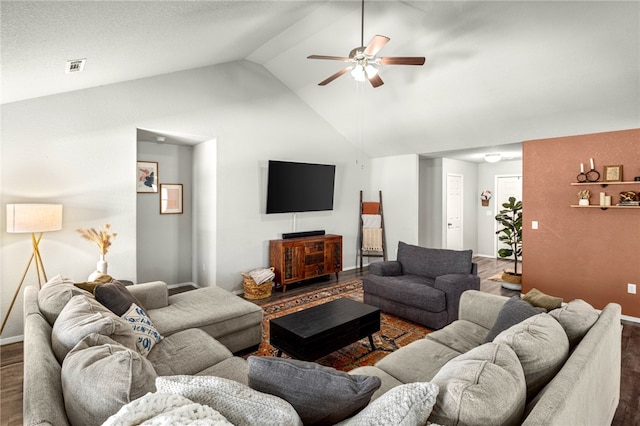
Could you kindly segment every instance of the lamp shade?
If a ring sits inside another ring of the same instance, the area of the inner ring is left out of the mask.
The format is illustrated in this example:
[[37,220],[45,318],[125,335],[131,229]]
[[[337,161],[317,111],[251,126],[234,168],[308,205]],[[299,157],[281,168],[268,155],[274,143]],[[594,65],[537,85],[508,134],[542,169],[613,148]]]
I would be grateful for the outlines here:
[[7,204],[7,233],[33,233],[40,232],[57,231],[62,229],[62,204]]

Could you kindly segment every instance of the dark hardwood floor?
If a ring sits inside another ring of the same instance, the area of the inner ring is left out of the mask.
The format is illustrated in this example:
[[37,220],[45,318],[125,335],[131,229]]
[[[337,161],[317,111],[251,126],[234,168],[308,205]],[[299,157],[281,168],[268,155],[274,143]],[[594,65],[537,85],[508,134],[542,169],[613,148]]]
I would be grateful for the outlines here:
[[[612,426],[640,426],[640,324],[626,321],[622,321],[623,326],[622,339],[622,372],[620,400]],[[0,426],[22,426],[22,402],[23,346],[21,342],[7,345],[0,346]],[[366,274],[366,269],[362,274],[357,270],[341,272],[337,281],[334,275],[300,284],[288,285],[285,294],[279,289],[275,290],[269,298],[253,301],[260,305],[327,286],[356,279]],[[514,291],[503,289],[499,283],[487,279],[510,266],[510,262],[498,259],[484,258],[477,257],[473,259],[478,265],[478,273],[481,278],[481,290],[490,293],[510,296],[520,294]],[[185,289],[172,289],[171,293],[175,293]]]

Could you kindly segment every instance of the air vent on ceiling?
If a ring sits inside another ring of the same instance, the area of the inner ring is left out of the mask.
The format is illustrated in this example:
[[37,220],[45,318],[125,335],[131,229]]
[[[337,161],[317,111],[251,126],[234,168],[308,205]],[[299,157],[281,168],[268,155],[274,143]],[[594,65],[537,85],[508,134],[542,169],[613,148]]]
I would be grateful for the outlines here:
[[84,68],[86,62],[86,58],[82,58],[84,59],[68,60],[66,63],[66,68],[65,72],[68,74],[69,73],[82,72]]

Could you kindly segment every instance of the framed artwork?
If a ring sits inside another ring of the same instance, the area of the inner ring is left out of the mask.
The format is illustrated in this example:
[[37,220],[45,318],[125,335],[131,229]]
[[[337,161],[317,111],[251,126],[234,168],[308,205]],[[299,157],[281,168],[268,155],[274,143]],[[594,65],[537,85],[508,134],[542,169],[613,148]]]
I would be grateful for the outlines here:
[[623,179],[623,165],[613,165],[611,166],[604,166],[604,182],[621,182]]
[[183,214],[183,184],[160,184],[160,214]]
[[137,179],[136,187],[138,193],[158,193],[158,162],[137,161],[136,173]]

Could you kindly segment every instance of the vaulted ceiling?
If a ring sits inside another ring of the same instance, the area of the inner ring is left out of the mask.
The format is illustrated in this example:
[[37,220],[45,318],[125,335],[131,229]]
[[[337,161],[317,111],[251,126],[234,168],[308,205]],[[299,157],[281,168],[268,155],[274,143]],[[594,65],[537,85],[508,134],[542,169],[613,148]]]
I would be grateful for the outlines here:
[[[322,88],[316,84],[344,66],[343,62],[307,60],[309,54],[345,56],[360,43],[360,1],[1,1],[1,14],[2,104],[231,61],[248,60],[259,63],[342,134],[374,156],[410,153],[429,154],[467,149],[481,151],[524,140],[640,127],[640,1],[366,1],[365,6],[365,44],[377,33],[391,38],[380,56],[426,56],[426,66],[384,66],[379,73],[386,84],[378,88],[356,82],[347,74]],[[87,58],[83,73],[64,74],[66,60]]]

